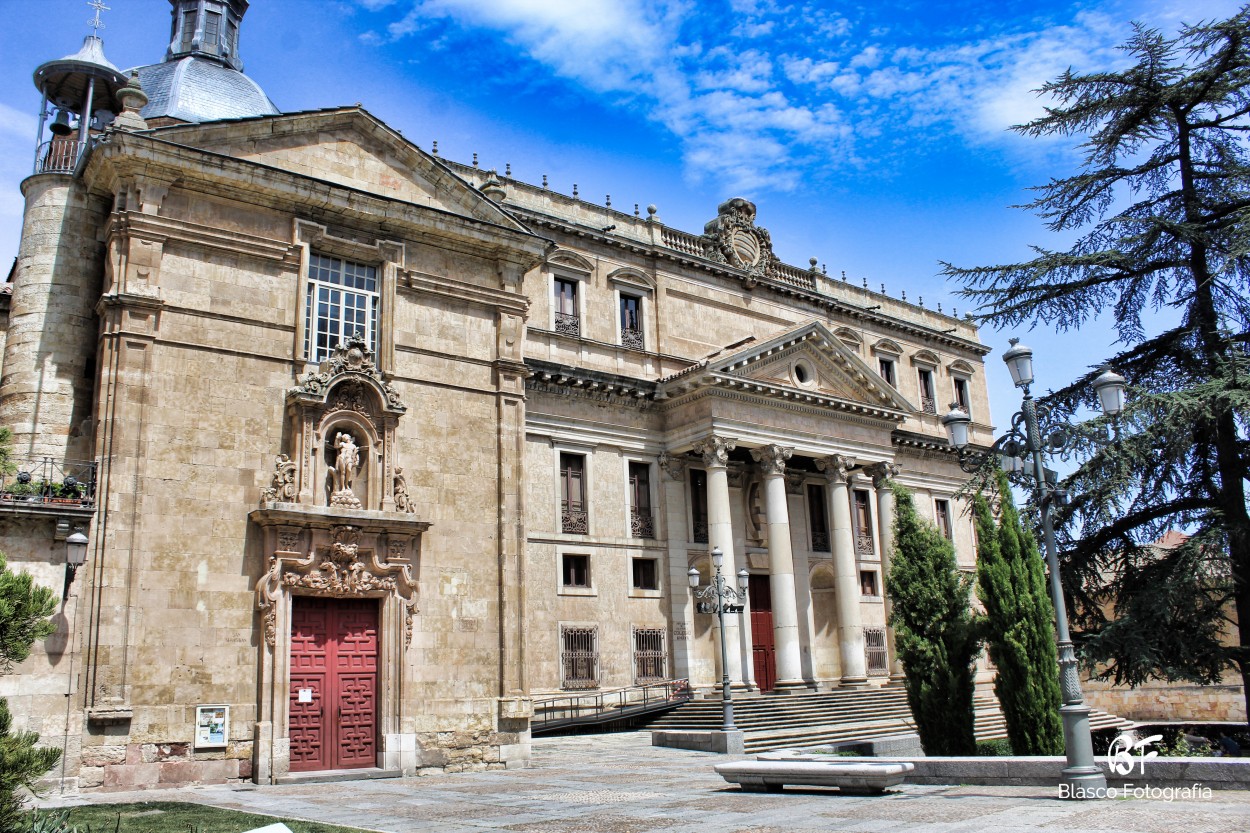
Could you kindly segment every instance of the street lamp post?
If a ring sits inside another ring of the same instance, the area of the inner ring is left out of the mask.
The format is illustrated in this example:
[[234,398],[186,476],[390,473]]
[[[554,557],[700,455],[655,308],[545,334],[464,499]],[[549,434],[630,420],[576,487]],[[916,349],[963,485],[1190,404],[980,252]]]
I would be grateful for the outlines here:
[[714,547],[711,556],[715,571],[713,583],[705,587],[699,587],[700,576],[697,569],[692,568],[687,575],[694,599],[704,600],[699,603],[699,612],[717,614],[721,636],[720,641],[722,677],[723,732],[736,731],[733,716],[733,707],[728,669],[728,648],[725,636],[725,613],[742,613],[749,580],[749,573],[744,569],[737,574],[738,586],[736,590],[728,584],[722,573],[723,553],[719,547]]
[[[1044,465],[1044,450],[1059,450],[1067,441],[1067,435],[1059,430],[1044,438],[1039,423],[1038,406],[1029,389],[1033,382],[1032,351],[1012,337],[1010,349],[1003,355],[1015,385],[1023,390],[1022,410],[1013,416],[1011,430],[992,444],[990,454],[997,453],[1004,469],[1029,479],[1038,506],[1049,575],[1049,585],[1055,612],[1059,672],[1063,703],[1060,710],[1063,725],[1067,763],[1062,772],[1061,783],[1067,786],[1066,795],[1075,798],[1093,798],[1105,793],[1106,778],[1094,759],[1089,723],[1090,709],[1084,704],[1060,579],[1058,556],[1050,512],[1057,491]],[[968,471],[977,471],[985,461],[984,454],[970,453],[968,448],[970,416],[953,403],[950,412],[942,418],[952,445],[959,450],[961,467]],[[1103,414],[1117,417],[1124,407],[1125,379],[1107,368],[1093,383]]]

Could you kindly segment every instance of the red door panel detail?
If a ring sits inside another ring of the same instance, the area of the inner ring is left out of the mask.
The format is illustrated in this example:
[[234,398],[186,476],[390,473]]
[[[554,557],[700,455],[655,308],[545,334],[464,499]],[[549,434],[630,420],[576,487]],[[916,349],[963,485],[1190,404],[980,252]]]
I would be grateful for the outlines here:
[[378,609],[377,601],[320,599],[296,596],[292,600],[291,668],[289,702],[291,771],[308,771],[375,766],[377,749]]
[[775,649],[773,619],[771,604],[771,584],[768,576],[751,576],[749,580],[749,598],[751,610],[752,646],[752,657],[755,682],[761,691],[773,691],[776,680]]

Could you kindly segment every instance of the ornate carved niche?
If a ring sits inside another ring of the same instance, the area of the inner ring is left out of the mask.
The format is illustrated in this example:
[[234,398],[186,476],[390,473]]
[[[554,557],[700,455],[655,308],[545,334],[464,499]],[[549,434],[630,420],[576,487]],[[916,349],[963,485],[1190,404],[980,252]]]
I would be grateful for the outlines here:
[[295,452],[289,462],[295,463],[293,473],[282,472],[282,460],[275,475],[274,491],[294,491],[297,503],[346,509],[394,511],[396,474],[395,451],[396,426],[407,408],[376,366],[373,353],[359,334],[337,346],[331,356],[287,393],[287,410]]
[[356,513],[350,520],[340,517],[331,509],[275,506],[252,511],[251,518],[261,528],[261,545],[267,557],[267,568],[256,583],[257,605],[261,611],[265,642],[273,648],[280,632],[290,626],[281,623],[293,594],[340,598],[382,598],[384,622],[392,618],[403,630],[405,647],[409,644],[418,601],[422,536],[431,524],[406,518],[396,519],[374,513]]

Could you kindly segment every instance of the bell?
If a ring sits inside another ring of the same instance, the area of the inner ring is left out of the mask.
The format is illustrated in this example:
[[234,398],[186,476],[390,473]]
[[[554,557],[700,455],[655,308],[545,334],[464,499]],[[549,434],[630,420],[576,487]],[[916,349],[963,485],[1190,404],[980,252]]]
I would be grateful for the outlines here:
[[53,135],[58,137],[67,135],[71,133],[72,129],[69,123],[69,114],[64,110],[59,110],[53,122],[50,127],[50,130]]

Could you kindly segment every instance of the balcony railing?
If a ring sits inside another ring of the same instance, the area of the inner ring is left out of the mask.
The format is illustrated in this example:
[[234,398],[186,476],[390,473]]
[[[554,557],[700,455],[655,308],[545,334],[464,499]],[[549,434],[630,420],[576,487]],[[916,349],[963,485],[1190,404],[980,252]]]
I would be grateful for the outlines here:
[[638,538],[653,539],[655,536],[653,515],[649,509],[631,508],[631,537]]
[[864,532],[859,532],[856,536],[856,550],[857,554],[870,556],[874,553],[873,539],[872,535]]
[[95,496],[97,464],[93,461],[59,461],[49,457],[12,459],[13,469],[12,473],[0,473],[0,500],[41,504],[61,504],[83,506],[94,505]]
[[586,511],[564,509],[562,513],[561,530],[563,533],[588,535],[588,515]]
[[58,137],[38,145],[35,166],[35,173],[46,173],[50,172],[71,173],[75,170],[79,159],[90,143],[62,137]]
[[709,532],[708,521],[705,519],[695,519],[693,522],[693,543],[709,543]]
[[629,328],[622,328],[621,333],[621,345],[626,348],[640,350],[644,350],[644,340],[641,330]]
[[937,412],[936,403],[934,397],[922,395],[921,398],[922,409],[924,413],[931,414],[936,414]]
[[555,313],[555,332],[563,335],[576,337],[580,335],[580,320],[579,315],[563,313]]
[[828,532],[814,531],[811,534],[812,542],[812,552],[830,552],[830,546]]

